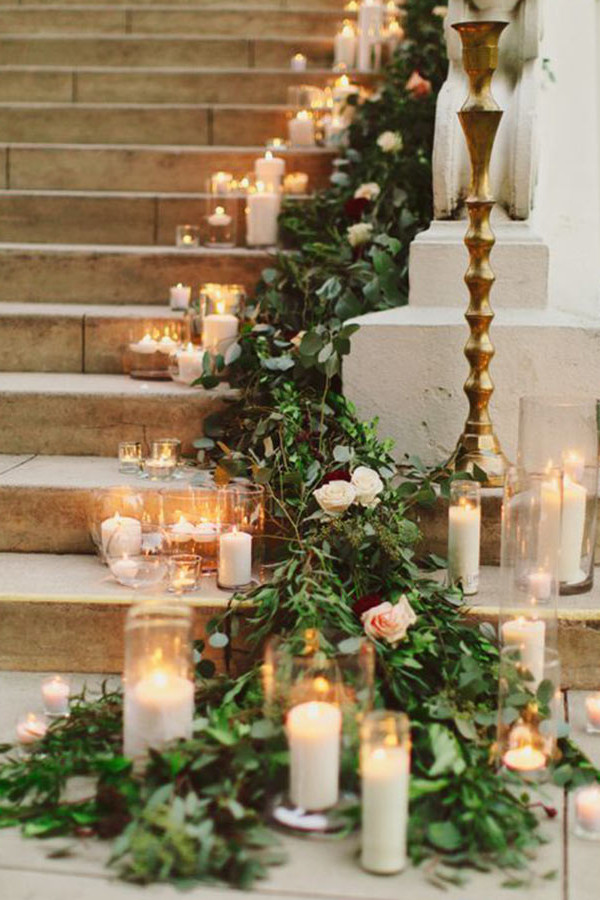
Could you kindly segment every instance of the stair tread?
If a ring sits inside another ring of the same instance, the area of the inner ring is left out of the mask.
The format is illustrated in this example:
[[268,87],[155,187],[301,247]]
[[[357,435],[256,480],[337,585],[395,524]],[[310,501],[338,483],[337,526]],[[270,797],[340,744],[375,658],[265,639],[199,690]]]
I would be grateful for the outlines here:
[[130,318],[135,319],[158,318],[162,319],[169,318],[180,320],[183,313],[172,310],[169,306],[143,305],[76,304],[12,302],[2,302],[0,306],[0,318],[14,316],[29,316],[33,317],[48,316],[79,318],[85,317],[98,318]]
[[192,388],[169,381],[137,381],[125,375],[75,373],[0,372],[0,394],[10,393],[55,395],[59,394],[88,395],[105,395],[131,397],[162,397],[205,394],[212,396],[219,395],[233,395],[232,389],[225,383],[209,391],[199,388]]
[[224,256],[260,258],[269,255],[266,250],[241,247],[236,247],[223,250],[215,250],[203,247],[190,249],[167,245],[162,246],[148,245],[74,244],[29,243],[21,242],[9,243],[4,241],[0,245],[0,252],[42,252],[46,254],[54,254],[69,253],[81,255],[92,253],[96,255],[112,255],[116,254],[158,256],[168,255],[188,257],[202,257],[208,259],[220,258]]
[[[501,602],[506,593],[504,575],[499,566],[482,566],[480,570],[480,588],[478,594],[471,597],[465,598],[472,613],[482,617],[497,614]],[[567,596],[559,596],[558,601],[558,615],[560,620],[600,622],[600,583],[597,577],[591,591],[583,594]]]

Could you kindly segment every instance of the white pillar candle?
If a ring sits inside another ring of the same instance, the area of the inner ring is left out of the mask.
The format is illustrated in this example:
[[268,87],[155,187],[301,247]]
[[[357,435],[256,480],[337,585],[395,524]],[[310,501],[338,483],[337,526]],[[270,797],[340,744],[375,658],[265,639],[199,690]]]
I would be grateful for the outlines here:
[[191,286],[185,285],[178,283],[177,285],[170,287],[170,307],[174,310],[187,310],[189,306],[191,298]]
[[110,551],[111,555],[119,556],[124,555],[136,556],[141,552],[142,538],[142,529],[140,520],[126,516],[121,516],[118,512],[113,516],[103,521],[101,525],[101,538],[103,551],[105,555]]
[[448,566],[450,583],[461,583],[465,595],[471,595],[477,593],[479,582],[480,536],[481,511],[479,507],[458,504],[449,506],[448,547]]
[[64,679],[59,676],[54,676],[44,681],[41,688],[45,711],[48,715],[55,716],[66,716],[69,712],[69,706],[70,690],[69,685]]
[[219,540],[218,582],[221,587],[230,589],[245,586],[251,583],[252,577],[252,535],[239,531],[221,533]]
[[277,243],[278,235],[278,219],[281,201],[279,193],[265,191],[263,185],[257,185],[257,190],[248,194],[246,209],[246,223],[247,229],[246,242],[248,246],[272,246]]
[[362,795],[362,845],[361,864],[366,870],[380,874],[393,874],[406,866],[406,838],[408,811],[409,761],[408,750],[403,747],[377,747],[363,754],[361,761]]
[[318,701],[312,701],[293,706],[288,715],[286,728],[290,751],[290,795],[292,803],[297,807],[308,811],[329,809],[337,803],[339,794],[340,747],[342,717],[339,707],[329,703]]
[[585,701],[588,729],[595,732],[600,732],[600,692],[587,697]]
[[274,157],[271,151],[267,150],[264,156],[256,159],[254,166],[255,175],[257,180],[271,186],[279,187],[283,178],[285,171],[285,161],[279,157]]
[[334,66],[342,66],[348,69],[352,69],[355,65],[357,45],[357,36],[356,31],[353,25],[349,20],[345,20],[340,31],[335,35],[334,42]]
[[543,621],[519,617],[513,620],[503,623],[501,631],[503,645],[510,648],[519,648],[520,661],[523,666],[530,671],[533,677],[535,688],[543,680],[544,672],[545,646],[545,639],[546,627]]
[[125,688],[124,717],[124,755],[134,759],[142,757],[150,747],[159,751],[169,742],[179,738],[188,739],[192,736],[192,726],[194,711],[194,686],[192,681],[161,669],[157,669],[130,687],[126,683]]
[[315,123],[311,114],[305,110],[300,110],[295,116],[288,120],[288,131],[291,144],[296,147],[302,146],[307,147],[315,145]]
[[307,59],[305,55],[301,53],[296,53],[291,59],[290,65],[292,71],[299,72],[305,71],[307,67]]
[[565,475],[563,483],[563,497],[559,562],[559,580],[564,583],[575,583],[584,580],[585,576],[581,568],[581,559],[585,528],[587,490],[581,485],[572,480],[569,476]]
[[579,789],[575,795],[575,807],[576,821],[578,826],[585,831],[600,834],[600,785],[596,784],[592,784]]
[[17,723],[16,729],[16,733],[19,743],[25,746],[34,744],[41,740],[46,735],[47,729],[47,725],[43,718],[33,713],[29,713]]
[[177,357],[179,376],[180,380],[189,385],[190,385],[204,374],[204,363],[205,350],[196,348],[193,344],[188,343],[187,347],[179,351]]
[[232,343],[234,343],[238,335],[239,325],[238,319],[235,315],[229,314],[215,314],[205,316],[203,322],[203,343],[205,348],[215,353],[224,353]]
[[379,39],[383,23],[383,8],[380,0],[363,0],[358,12],[358,34],[357,57],[357,68],[362,71],[372,71],[372,56],[373,46]]

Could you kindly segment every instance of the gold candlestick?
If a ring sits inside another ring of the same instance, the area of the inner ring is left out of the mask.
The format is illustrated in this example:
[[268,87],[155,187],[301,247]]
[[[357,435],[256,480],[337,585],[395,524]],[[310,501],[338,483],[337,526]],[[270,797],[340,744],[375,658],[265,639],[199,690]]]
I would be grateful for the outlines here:
[[464,241],[469,251],[470,263],[464,278],[470,293],[470,305],[465,315],[471,332],[464,351],[470,365],[470,373],[464,387],[469,403],[469,414],[455,450],[448,464],[449,469],[472,472],[476,465],[487,474],[487,487],[501,486],[509,463],[502,451],[489,414],[489,404],[494,388],[488,369],[495,351],[489,336],[489,329],[494,315],[488,298],[495,278],[488,259],[496,239],[489,223],[494,202],[489,185],[489,165],[496,134],[503,113],[491,93],[491,82],[498,63],[498,43],[507,22],[473,21],[453,25],[460,35],[463,47],[463,65],[469,79],[469,95],[458,115],[467,141],[472,171],[470,192],[466,202],[469,215],[469,225]]

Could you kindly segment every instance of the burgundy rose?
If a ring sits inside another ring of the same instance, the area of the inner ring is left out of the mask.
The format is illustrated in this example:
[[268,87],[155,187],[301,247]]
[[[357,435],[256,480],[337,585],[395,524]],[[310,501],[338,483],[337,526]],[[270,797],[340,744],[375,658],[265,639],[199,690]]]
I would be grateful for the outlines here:
[[348,219],[357,223],[362,218],[363,212],[369,207],[369,199],[362,197],[357,198],[352,196],[346,203],[344,207],[344,212]]
[[415,100],[429,95],[432,91],[432,83],[427,79],[423,78],[417,70],[413,71],[405,86],[406,89]]
[[353,605],[353,611],[360,620],[364,613],[381,604],[383,600],[382,595],[378,593],[374,593],[361,596]]
[[338,469],[340,470],[335,470],[325,475],[322,480],[321,484],[324,485],[331,483],[333,481],[342,481],[351,482],[351,475],[349,471],[344,469]]

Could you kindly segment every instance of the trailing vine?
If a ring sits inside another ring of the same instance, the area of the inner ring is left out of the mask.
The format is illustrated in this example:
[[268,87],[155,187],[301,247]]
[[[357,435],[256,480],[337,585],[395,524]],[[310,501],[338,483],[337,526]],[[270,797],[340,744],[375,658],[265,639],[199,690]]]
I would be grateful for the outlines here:
[[[448,474],[439,470],[432,479],[415,462],[408,481],[398,486],[391,444],[378,438],[374,424],[361,422],[341,391],[341,364],[356,326],[347,321],[357,314],[406,302],[408,246],[431,217],[431,159],[435,96],[444,76],[441,16],[434,14],[435,0],[410,0],[405,9],[408,38],[387,70],[378,95],[359,107],[330,188],[300,207],[286,207],[281,220],[289,247],[264,274],[226,373],[242,397],[208,420],[197,446],[201,460],[219,482],[245,475],[264,485],[268,496],[272,574],[250,597],[254,607],[243,614],[258,645],[269,635],[299,636],[308,628],[319,629],[325,647],[333,651],[338,641],[365,637],[365,613],[382,603],[408,604],[411,624],[397,641],[374,635],[377,664],[376,703],[404,710],[411,718],[413,745],[409,845],[413,862],[435,861],[428,875],[438,883],[460,880],[464,868],[504,870],[507,884],[518,885],[531,877],[531,854],[544,838],[524,785],[499,780],[491,763],[496,719],[498,658],[493,631],[476,628],[465,619],[460,591],[443,587],[431,572],[440,561],[417,558],[418,529],[409,516],[412,504],[434,501],[433,480],[448,488]],[[130,762],[121,755],[122,693],[105,687],[98,699],[76,698],[70,719],[54,725],[32,755],[20,757],[8,746],[0,766],[0,827],[20,825],[27,836],[88,835],[114,839],[111,862],[122,878],[138,883],[168,880],[183,886],[199,880],[215,880],[248,887],[281,857],[272,834],[264,828],[262,816],[268,793],[286,783],[286,743],[281,729],[263,715],[259,678],[253,669],[237,679],[216,675],[210,661],[199,659],[194,738],[152,755],[145,776],[134,776]],[[583,783],[599,774],[564,740],[554,779],[561,785]],[[88,776],[91,788],[81,799],[64,793],[72,776]],[[361,487],[350,483],[362,466],[370,471]],[[209,388],[219,376],[208,372],[202,382]],[[238,613],[227,613],[233,628]],[[335,481],[337,490],[321,492]]]

